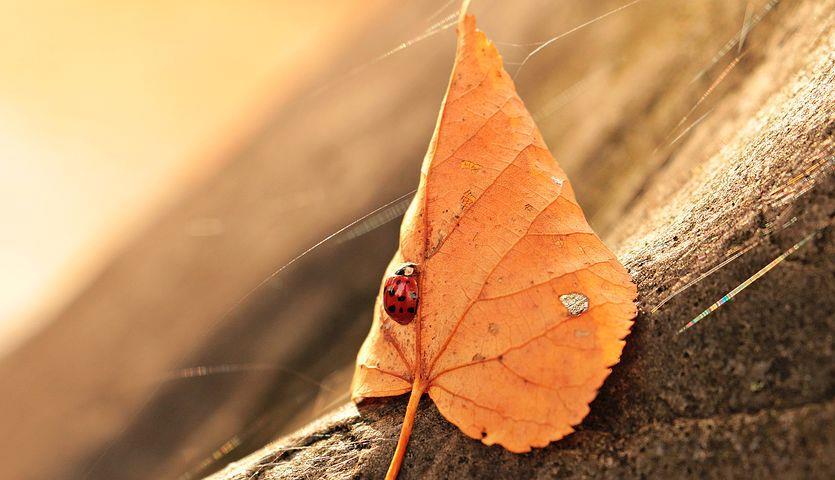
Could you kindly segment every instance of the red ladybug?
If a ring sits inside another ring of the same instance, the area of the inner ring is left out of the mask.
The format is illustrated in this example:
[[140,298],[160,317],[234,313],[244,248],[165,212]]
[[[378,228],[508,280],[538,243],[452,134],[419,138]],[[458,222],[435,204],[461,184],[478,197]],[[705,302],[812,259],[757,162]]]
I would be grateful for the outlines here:
[[386,279],[383,292],[384,297],[383,301],[384,309],[390,318],[402,325],[410,324],[416,316],[419,300],[419,293],[417,281],[417,266],[413,263],[406,263],[395,271],[394,275]]

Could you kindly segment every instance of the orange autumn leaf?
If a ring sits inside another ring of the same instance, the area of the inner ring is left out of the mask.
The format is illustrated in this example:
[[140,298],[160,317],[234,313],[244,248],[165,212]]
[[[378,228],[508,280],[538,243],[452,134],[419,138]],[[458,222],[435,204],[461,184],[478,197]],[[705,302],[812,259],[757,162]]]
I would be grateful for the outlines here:
[[383,293],[378,297],[372,328],[359,353],[351,391],[354,400],[411,393],[401,436],[388,476],[396,477],[421,395],[428,392],[441,414],[467,435],[489,445],[498,444],[513,452],[525,452],[566,436],[589,413],[589,405],[620,355],[635,314],[636,288],[625,269],[589,226],[565,174],[550,154],[532,118],[519,97],[494,45],[477,29],[472,15],[460,20],[455,64],[433,138],[423,163],[419,188],[402,223],[399,248],[389,267],[389,274],[408,261],[417,264],[419,304],[414,320],[404,325],[391,320],[383,309]]

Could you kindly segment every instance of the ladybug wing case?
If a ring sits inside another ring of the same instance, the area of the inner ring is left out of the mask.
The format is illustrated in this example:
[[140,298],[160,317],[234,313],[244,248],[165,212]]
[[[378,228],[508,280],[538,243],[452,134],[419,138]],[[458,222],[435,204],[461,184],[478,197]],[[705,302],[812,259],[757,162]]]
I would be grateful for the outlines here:
[[404,325],[410,323],[414,318],[416,314],[418,305],[418,287],[415,278],[399,275],[395,275],[386,280],[384,288],[384,297],[383,306],[388,316],[397,322]]

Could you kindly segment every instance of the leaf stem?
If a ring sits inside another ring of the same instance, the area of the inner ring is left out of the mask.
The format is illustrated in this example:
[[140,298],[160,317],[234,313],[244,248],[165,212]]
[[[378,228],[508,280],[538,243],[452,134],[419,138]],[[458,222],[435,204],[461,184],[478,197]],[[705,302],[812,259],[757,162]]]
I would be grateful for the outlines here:
[[418,406],[426,387],[423,382],[416,380],[413,385],[407,406],[404,419],[396,449],[385,478],[387,480],[396,480],[405,454],[406,449],[412,430]]

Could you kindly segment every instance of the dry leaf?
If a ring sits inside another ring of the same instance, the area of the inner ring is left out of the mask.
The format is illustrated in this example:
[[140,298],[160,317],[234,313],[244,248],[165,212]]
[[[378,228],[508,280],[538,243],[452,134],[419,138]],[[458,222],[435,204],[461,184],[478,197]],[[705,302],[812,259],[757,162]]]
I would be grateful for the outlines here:
[[389,479],[397,475],[420,397],[427,391],[442,415],[468,435],[489,445],[498,444],[513,452],[525,452],[566,436],[589,413],[589,405],[620,355],[634,317],[636,288],[624,268],[588,225],[564,172],[551,156],[529,112],[524,107],[494,45],[475,26],[475,17],[465,16],[459,24],[455,65],[433,138],[422,167],[419,189],[401,225],[400,247],[389,268],[389,273],[405,262],[417,263],[420,304],[414,321],[402,326],[387,316],[378,297],[372,329],[359,353],[351,392],[354,400],[411,393],[401,436],[389,473]]

